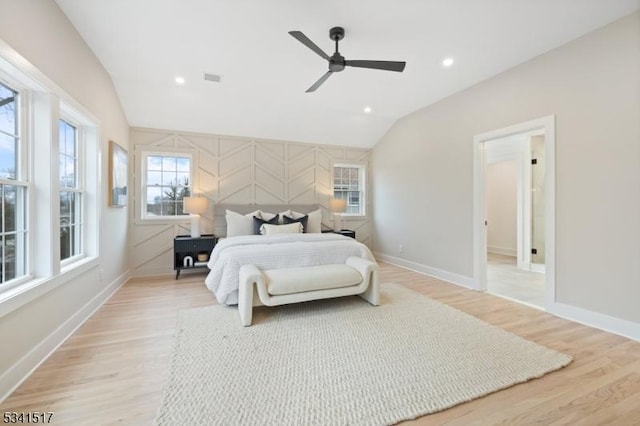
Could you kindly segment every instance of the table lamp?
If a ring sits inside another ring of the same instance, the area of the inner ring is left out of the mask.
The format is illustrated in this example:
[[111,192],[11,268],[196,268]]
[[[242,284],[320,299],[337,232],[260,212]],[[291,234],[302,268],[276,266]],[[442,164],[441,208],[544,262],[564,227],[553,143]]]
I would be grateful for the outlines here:
[[184,197],[183,201],[184,203],[184,211],[191,214],[191,238],[197,238],[201,236],[200,231],[200,214],[206,213],[207,205],[207,199],[203,197],[188,197]]
[[340,214],[346,211],[346,199],[331,198],[329,201],[329,209],[334,215],[334,231],[341,231],[341,219]]

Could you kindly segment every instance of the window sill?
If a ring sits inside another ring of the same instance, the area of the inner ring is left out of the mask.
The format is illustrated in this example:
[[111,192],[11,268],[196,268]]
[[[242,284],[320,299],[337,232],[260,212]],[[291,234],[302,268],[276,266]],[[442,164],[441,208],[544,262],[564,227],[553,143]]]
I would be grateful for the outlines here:
[[0,318],[1,318],[42,296],[53,290],[63,284],[95,268],[99,265],[97,257],[86,257],[66,266],[59,275],[53,277],[32,279],[25,282],[0,293]]

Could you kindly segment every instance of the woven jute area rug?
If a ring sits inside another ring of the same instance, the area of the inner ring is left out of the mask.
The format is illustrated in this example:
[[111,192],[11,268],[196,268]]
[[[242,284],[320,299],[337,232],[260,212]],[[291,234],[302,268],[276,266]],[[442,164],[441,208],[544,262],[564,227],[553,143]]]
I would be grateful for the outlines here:
[[158,425],[373,425],[392,424],[442,410],[557,370],[571,362],[571,357],[526,340],[398,285],[385,283],[382,288],[382,306],[373,307],[357,296],[270,308],[254,308],[254,325],[242,328],[236,307],[216,306],[181,311],[179,318],[179,327],[161,405],[156,418]]

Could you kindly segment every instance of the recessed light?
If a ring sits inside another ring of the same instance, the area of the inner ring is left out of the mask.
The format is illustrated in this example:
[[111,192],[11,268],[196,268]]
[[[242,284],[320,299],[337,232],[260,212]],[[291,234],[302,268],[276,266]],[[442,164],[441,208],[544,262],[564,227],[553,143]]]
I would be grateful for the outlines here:
[[366,113],[370,113],[372,110],[372,108],[368,106],[364,108],[364,112]]
[[454,61],[454,59],[450,57],[447,58],[446,58],[442,61],[442,65],[446,67],[449,67],[453,65]]
[[176,84],[181,85],[183,85],[185,83],[185,79],[183,77],[179,76],[178,75],[175,79]]

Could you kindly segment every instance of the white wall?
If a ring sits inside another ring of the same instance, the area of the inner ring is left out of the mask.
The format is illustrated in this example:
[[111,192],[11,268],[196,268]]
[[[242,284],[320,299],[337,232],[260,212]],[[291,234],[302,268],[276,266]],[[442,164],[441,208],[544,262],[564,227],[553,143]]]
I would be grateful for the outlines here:
[[486,168],[486,201],[488,226],[487,227],[487,248],[489,252],[512,256],[517,256],[517,164],[515,160],[503,161],[488,164]]
[[[332,166],[337,162],[364,164],[369,171],[370,149],[308,144],[294,142],[156,130],[133,128],[130,134],[131,145],[135,154],[145,147],[152,150],[179,149],[193,152],[195,165],[194,191],[209,198],[209,212],[201,216],[202,233],[213,233],[214,227],[212,210],[215,203],[232,204],[318,204],[323,207],[323,224],[333,228],[332,218],[327,209],[329,198],[332,194]],[[134,275],[155,275],[173,272],[172,252],[174,235],[189,233],[189,220],[165,222],[140,222],[141,207],[137,203],[142,197],[135,195],[136,200],[131,212],[132,233],[131,244],[132,267]],[[345,218],[342,226],[356,231],[356,238],[366,244],[370,242],[370,218]],[[132,187],[136,195],[140,191],[139,182],[135,182]]]
[[565,304],[636,323],[640,322],[640,261],[640,123],[640,13],[635,13],[497,76],[407,116],[398,121],[374,148],[372,156],[375,248],[379,252],[467,278],[473,277],[473,164],[472,145],[474,135],[554,114],[556,119],[556,300]]
[[100,138],[102,153],[101,173],[102,193],[100,220],[100,265],[70,279],[46,294],[0,318],[0,338],[2,348],[0,358],[0,397],[53,348],[114,288],[123,281],[128,270],[127,249],[127,209],[107,208],[107,143],[110,138],[128,149],[128,124],[109,76],[92,52],[78,34],[53,0],[26,1],[0,0],[0,38],[100,120]]

